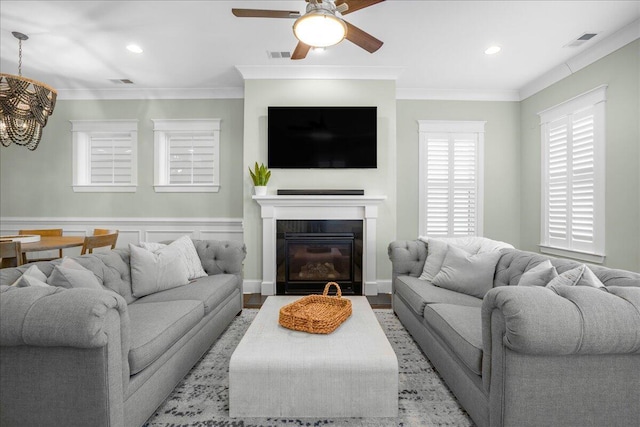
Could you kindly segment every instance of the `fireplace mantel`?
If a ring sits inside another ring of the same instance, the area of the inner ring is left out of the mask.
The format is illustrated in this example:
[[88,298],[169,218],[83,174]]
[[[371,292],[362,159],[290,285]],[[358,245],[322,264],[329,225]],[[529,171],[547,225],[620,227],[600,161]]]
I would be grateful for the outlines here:
[[331,220],[335,219],[346,220],[363,220],[363,282],[365,295],[377,295],[376,268],[376,226],[378,214],[378,206],[386,200],[386,196],[349,196],[317,195],[294,195],[290,196],[268,195],[251,197],[261,206],[261,214],[263,226],[263,250],[262,265],[263,273],[261,291],[262,295],[276,295],[276,220]]

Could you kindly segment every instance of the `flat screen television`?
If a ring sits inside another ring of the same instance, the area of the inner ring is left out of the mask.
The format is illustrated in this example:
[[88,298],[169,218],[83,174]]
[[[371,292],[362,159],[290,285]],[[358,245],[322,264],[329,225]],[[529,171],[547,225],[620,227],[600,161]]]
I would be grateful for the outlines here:
[[268,107],[268,168],[377,168],[377,107],[350,107]]

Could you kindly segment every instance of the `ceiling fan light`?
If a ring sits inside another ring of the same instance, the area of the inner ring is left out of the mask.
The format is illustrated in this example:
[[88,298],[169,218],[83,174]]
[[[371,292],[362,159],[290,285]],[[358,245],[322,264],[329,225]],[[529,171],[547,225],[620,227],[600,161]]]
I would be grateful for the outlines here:
[[313,47],[326,47],[334,45],[342,41],[346,37],[347,26],[342,20],[329,12],[322,10],[308,13],[295,21],[293,28],[294,34],[298,40],[307,45]]

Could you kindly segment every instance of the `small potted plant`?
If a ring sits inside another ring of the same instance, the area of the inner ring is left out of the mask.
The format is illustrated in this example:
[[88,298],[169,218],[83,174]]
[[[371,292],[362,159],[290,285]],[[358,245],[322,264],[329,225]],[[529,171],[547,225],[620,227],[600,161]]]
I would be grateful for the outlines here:
[[256,161],[253,171],[250,167],[249,169],[250,175],[252,179],[254,186],[255,195],[267,195],[267,184],[270,178],[271,173],[263,163],[259,165]]

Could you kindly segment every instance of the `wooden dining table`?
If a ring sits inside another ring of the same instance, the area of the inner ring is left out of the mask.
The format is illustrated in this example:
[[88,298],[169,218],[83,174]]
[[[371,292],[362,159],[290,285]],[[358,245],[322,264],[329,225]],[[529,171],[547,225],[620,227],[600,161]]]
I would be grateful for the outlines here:
[[84,240],[84,236],[41,236],[38,242],[22,243],[21,247],[22,253],[45,251],[62,249],[74,247],[79,247],[83,246]]

